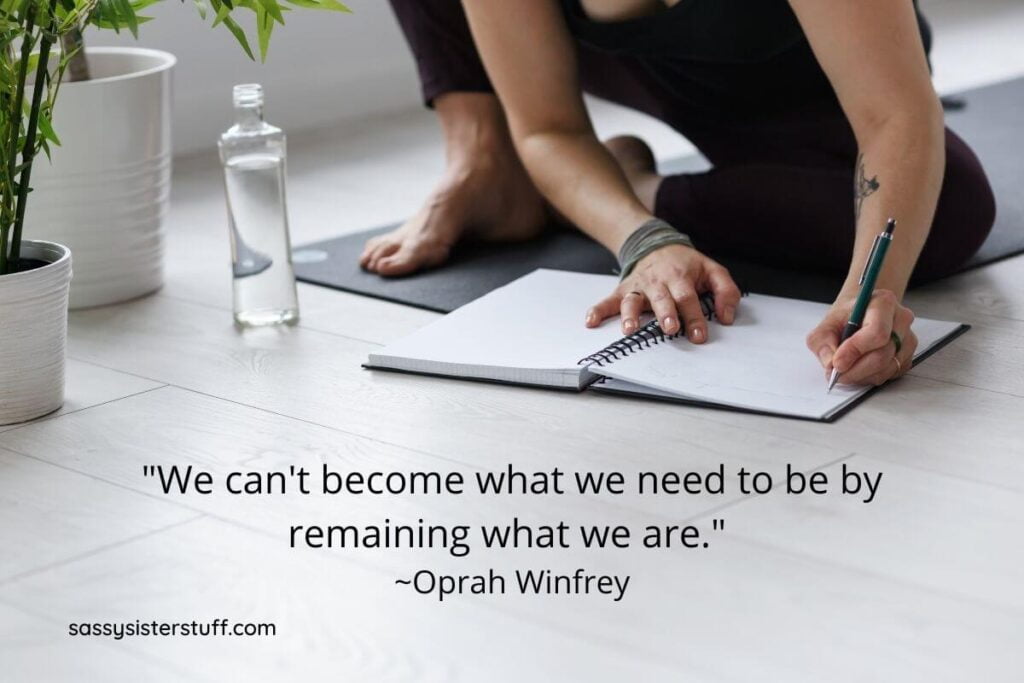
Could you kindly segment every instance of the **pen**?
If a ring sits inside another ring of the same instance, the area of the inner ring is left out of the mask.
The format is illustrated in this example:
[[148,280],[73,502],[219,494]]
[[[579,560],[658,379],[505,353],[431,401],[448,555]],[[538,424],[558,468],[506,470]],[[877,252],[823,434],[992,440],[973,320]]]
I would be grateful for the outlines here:
[[[890,218],[883,232],[876,237],[866,261],[865,268],[858,282],[861,288],[850,317],[844,328],[841,336],[840,345],[859,330],[863,322],[869,304],[874,292],[876,282],[883,265],[884,259],[891,242],[896,223],[896,219]],[[831,392],[839,378],[839,371],[833,368],[828,384],[827,392]]]

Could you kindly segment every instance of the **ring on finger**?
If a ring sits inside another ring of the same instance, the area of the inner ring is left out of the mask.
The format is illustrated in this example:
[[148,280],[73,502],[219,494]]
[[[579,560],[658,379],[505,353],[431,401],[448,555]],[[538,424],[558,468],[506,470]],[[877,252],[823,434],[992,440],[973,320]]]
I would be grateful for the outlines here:
[[898,357],[894,356],[893,359],[897,366],[897,370],[896,377],[900,377],[903,373],[903,369],[902,364]]
[[638,291],[633,290],[627,293],[624,298],[626,297],[633,296],[637,296],[643,298],[644,294]]
[[903,342],[900,336],[894,331],[892,331],[890,337],[895,347],[895,354],[898,355],[902,348]]

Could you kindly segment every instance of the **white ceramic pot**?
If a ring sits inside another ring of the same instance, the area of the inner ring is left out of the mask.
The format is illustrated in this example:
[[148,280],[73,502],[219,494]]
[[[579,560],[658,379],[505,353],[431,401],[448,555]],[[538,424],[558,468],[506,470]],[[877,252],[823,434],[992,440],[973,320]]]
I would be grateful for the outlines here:
[[47,265],[23,272],[0,276],[0,425],[16,423],[36,418],[58,409],[63,403],[64,389],[68,294],[72,274],[70,250],[66,247],[55,243],[22,241],[21,258],[45,261]]
[[146,48],[88,48],[92,80],[62,83],[54,114],[54,127],[62,145],[51,147],[52,163],[40,154],[32,170],[32,194],[27,207],[26,234],[36,239],[54,240],[68,246],[75,255],[75,276],[70,295],[71,309],[120,302],[158,290],[163,284],[164,220],[168,210],[171,178],[171,71],[177,59],[168,53]]

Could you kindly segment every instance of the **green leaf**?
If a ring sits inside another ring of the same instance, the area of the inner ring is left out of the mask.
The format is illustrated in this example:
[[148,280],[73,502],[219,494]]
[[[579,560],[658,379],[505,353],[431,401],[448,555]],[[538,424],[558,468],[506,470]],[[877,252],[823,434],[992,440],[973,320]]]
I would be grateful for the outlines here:
[[[108,28],[118,32],[123,28],[127,28],[136,38],[138,35],[138,25],[143,22],[143,18],[138,16],[139,11],[153,4],[159,0],[97,0],[94,8],[89,17],[90,23],[102,28]],[[77,0],[81,2],[88,0]]]
[[317,10],[337,11],[340,12],[351,13],[352,10],[337,0],[284,0],[290,4],[302,8]]
[[135,11],[130,0],[112,0],[116,4],[123,20],[127,26],[133,37],[138,38],[138,23]]
[[230,9],[220,21],[235,37],[244,51],[251,60],[255,61],[255,57],[250,46],[246,35],[243,29],[229,16]]
[[48,116],[44,115],[41,112],[38,121],[38,127],[44,141],[48,141],[52,142],[56,145],[60,146],[61,143],[53,128]]
[[225,2],[221,2],[220,0],[210,0],[210,3],[216,12],[214,21],[211,27],[215,27],[224,21],[224,19],[229,17],[232,10],[231,6]]
[[259,4],[273,20],[275,20],[284,25],[284,18],[280,7],[276,0],[256,0]]
[[273,28],[273,18],[262,5],[256,5],[256,17],[257,35],[259,43],[261,62],[265,61]]
[[[91,23],[98,28],[115,31],[115,33],[119,33],[119,29],[124,26],[110,21],[93,19]],[[138,15],[135,18],[136,24],[139,25],[152,21],[155,17]]]

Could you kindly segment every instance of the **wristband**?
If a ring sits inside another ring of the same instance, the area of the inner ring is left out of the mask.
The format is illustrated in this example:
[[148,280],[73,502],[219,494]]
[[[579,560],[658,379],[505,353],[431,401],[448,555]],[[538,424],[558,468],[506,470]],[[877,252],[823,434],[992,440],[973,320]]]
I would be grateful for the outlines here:
[[693,248],[694,244],[687,235],[678,231],[667,222],[656,217],[644,223],[628,237],[619,250],[618,258],[621,271],[620,280],[623,280],[630,275],[638,262],[651,253],[665,246],[679,244]]

